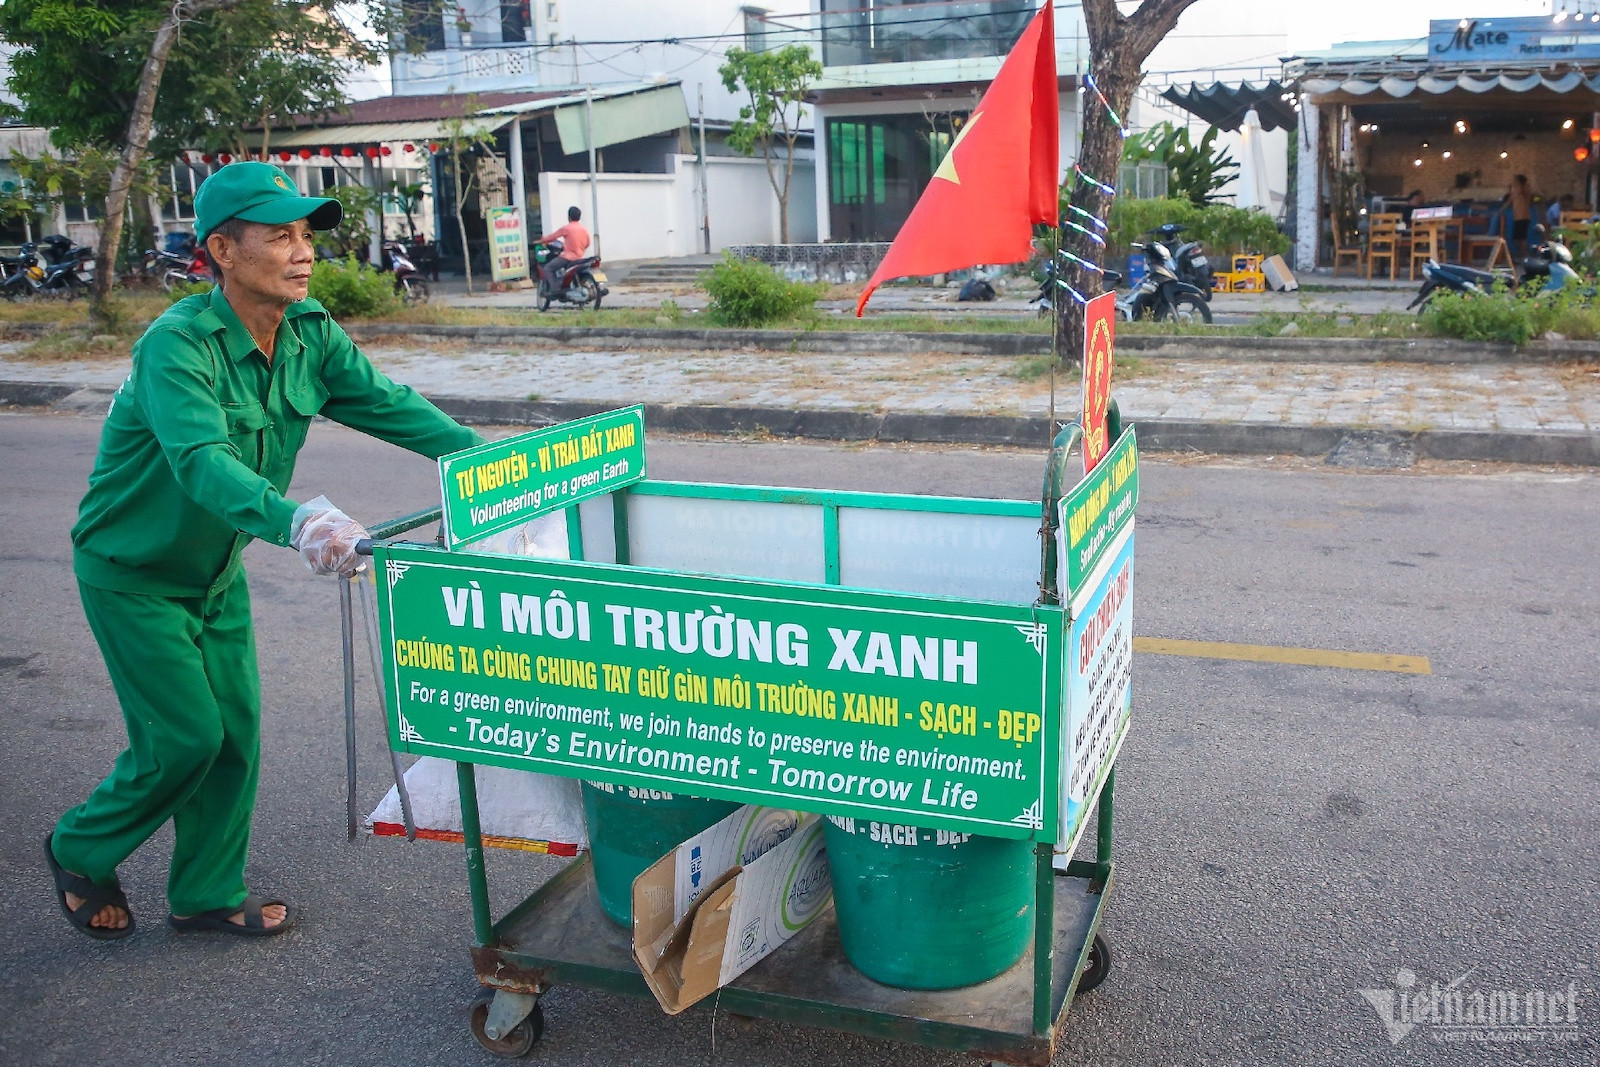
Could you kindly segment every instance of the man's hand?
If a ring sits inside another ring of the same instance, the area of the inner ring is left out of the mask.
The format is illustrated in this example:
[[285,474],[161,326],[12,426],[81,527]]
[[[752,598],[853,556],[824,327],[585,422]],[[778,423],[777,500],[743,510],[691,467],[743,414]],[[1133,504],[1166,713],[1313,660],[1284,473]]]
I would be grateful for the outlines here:
[[357,542],[370,536],[364,528],[330,503],[326,497],[321,496],[297,508],[291,530],[291,546],[298,550],[308,570],[319,575],[337,575],[347,578],[365,569],[366,563],[356,552]]

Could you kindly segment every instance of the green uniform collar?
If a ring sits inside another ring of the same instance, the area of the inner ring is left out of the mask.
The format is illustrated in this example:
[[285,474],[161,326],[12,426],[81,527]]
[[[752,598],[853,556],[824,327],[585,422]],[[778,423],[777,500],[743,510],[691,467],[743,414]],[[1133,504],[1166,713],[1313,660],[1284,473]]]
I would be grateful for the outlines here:
[[[254,339],[233,310],[224,295],[222,287],[218,284],[210,291],[207,309],[199,313],[191,322],[191,328],[206,334],[221,332],[223,349],[234,362],[242,361],[259,349]],[[274,358],[293,356],[303,351],[305,347],[293,320],[308,314],[327,314],[321,303],[309,297],[288,305],[278,333]]]

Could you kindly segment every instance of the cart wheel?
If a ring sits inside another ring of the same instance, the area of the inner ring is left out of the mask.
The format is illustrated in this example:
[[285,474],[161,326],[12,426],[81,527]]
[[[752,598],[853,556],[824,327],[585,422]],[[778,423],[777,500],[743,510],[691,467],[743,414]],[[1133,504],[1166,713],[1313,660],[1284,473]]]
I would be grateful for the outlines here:
[[1077,989],[1079,995],[1086,993],[1098,987],[1108,975],[1113,957],[1108,943],[1103,936],[1096,934],[1085,967],[1080,977]]
[[507,1058],[521,1058],[527,1056],[542,1035],[544,1028],[542,1009],[536,1002],[529,1016],[498,1039],[491,1039],[484,1030],[495,991],[492,987],[483,987],[474,998],[469,1008],[469,1024],[473,1035],[480,1045],[493,1054]]

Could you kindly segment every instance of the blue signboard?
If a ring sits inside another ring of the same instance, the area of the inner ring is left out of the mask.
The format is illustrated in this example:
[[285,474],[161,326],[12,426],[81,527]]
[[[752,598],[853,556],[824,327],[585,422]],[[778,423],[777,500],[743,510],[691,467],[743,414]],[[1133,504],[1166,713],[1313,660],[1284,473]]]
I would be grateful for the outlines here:
[[1430,22],[1428,53],[1430,59],[1437,62],[1530,61],[1600,59],[1600,24],[1591,26],[1567,20],[1558,23],[1548,16],[1511,18],[1440,20]]

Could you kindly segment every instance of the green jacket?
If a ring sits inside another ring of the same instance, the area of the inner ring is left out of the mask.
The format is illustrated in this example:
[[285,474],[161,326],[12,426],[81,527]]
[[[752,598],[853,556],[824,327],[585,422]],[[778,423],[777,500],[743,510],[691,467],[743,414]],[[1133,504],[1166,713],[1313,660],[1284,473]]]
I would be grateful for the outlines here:
[[253,537],[287,547],[297,502],[284,497],[312,418],[318,414],[433,459],[483,441],[475,431],[462,427],[409,387],[395,384],[377,371],[317,300],[305,299],[288,306],[270,365],[218,289],[181,300],[156,320],[134,346],[131,373],[113,399],[73,536],[75,573],[86,584],[119,591],[183,597],[209,596],[226,588],[241,571],[240,553]]

